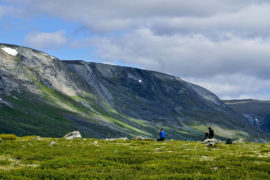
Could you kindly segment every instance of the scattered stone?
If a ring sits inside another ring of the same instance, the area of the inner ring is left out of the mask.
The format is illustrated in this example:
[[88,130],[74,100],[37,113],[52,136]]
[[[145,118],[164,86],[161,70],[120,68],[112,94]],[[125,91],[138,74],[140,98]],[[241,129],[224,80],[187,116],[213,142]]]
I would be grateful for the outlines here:
[[74,131],[72,132],[71,132],[65,135],[64,138],[68,140],[78,138],[82,138],[82,137],[79,131]]
[[149,141],[155,141],[153,139],[149,138],[145,138],[141,136],[137,136],[134,138],[132,138],[136,140]]
[[242,138],[240,138],[236,140],[233,142],[239,144],[244,144],[245,142],[246,141]]
[[211,146],[212,148],[215,144],[220,143],[220,140],[212,138],[213,139],[205,139],[203,142],[203,144],[206,144],[206,146]]
[[50,142],[50,146],[53,146],[57,144],[55,141],[51,141],[53,142]]
[[200,161],[213,161],[215,159],[213,157],[201,156]]
[[41,141],[41,137],[39,136],[37,136],[36,139],[37,141]]
[[141,136],[137,136],[133,139],[140,140],[144,140],[147,139]]
[[122,137],[124,138],[107,138],[104,140],[109,141],[122,140],[126,141],[127,140],[129,139],[126,137]]

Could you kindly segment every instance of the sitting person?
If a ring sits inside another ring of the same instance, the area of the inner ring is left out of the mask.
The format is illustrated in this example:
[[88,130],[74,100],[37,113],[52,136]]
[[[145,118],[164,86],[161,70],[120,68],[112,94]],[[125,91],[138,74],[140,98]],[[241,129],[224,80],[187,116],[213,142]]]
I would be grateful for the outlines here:
[[207,131],[205,134],[204,140],[209,138],[210,139],[214,138],[214,131],[210,126],[208,129],[208,133]]
[[160,138],[156,141],[164,141],[165,139],[165,132],[162,127],[159,131]]

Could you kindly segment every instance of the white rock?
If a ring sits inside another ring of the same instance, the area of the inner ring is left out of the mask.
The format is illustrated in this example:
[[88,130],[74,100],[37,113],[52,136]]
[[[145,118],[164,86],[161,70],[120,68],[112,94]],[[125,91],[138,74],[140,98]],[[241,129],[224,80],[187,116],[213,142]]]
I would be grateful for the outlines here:
[[37,136],[36,139],[37,141],[41,141],[41,137],[39,136]]
[[51,143],[50,141],[50,146],[56,145],[56,142],[52,141]]
[[18,53],[16,49],[13,49],[8,47],[7,47],[0,48],[6,52],[7,53],[13,56],[17,56]]
[[109,141],[120,140],[124,140],[125,141],[129,139],[126,137],[122,137],[124,138],[107,138],[104,140]]
[[242,138],[240,138],[232,142],[235,143],[244,144],[245,142],[246,141]]
[[132,138],[136,140],[149,141],[155,141],[153,139],[149,138],[145,138],[141,136],[137,136],[134,138]]
[[212,138],[213,139],[205,139],[202,143],[206,144],[208,146],[213,146],[217,143],[220,143],[220,140]]
[[79,131],[75,131],[71,132],[65,135],[64,138],[69,140],[72,139],[78,138],[82,138],[82,137]]
[[137,136],[133,139],[140,140],[144,140],[147,139],[141,136]]

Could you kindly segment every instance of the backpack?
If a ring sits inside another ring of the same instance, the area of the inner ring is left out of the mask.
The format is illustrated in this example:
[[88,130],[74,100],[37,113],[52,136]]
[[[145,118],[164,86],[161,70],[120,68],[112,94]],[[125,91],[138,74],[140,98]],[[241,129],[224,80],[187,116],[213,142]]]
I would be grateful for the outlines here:
[[226,144],[232,144],[232,139],[227,139],[226,142]]

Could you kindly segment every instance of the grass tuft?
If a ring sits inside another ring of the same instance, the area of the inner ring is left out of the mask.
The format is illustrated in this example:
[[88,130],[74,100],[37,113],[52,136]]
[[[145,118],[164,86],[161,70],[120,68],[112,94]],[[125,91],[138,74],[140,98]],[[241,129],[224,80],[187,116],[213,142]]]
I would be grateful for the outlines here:
[[16,138],[16,135],[12,134],[0,134],[0,139],[5,140],[16,140],[17,136]]

